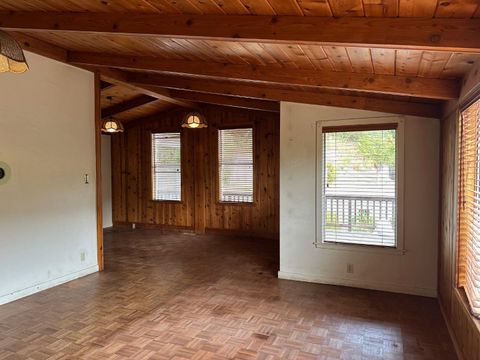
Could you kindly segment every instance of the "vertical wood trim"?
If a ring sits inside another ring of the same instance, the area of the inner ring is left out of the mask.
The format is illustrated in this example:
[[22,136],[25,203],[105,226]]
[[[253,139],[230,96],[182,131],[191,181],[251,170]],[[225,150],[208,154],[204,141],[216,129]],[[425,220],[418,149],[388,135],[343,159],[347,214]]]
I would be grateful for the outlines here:
[[193,143],[194,155],[194,175],[193,179],[194,183],[194,192],[195,196],[194,207],[194,229],[197,234],[204,234],[206,226],[205,224],[206,210],[206,187],[209,185],[206,183],[205,166],[207,160],[205,147],[208,137],[208,132],[203,129],[195,130]]
[[94,119],[96,166],[96,204],[97,236],[97,259],[99,271],[104,271],[103,239],[103,209],[102,186],[102,162],[101,133],[101,102],[100,104],[101,96],[101,82],[99,73],[95,72],[94,75],[94,100],[95,112]]

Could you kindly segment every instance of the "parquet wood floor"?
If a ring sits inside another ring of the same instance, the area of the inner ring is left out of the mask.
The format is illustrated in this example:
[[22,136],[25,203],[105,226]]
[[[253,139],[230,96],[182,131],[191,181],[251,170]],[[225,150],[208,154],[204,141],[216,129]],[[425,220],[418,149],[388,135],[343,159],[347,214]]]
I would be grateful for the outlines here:
[[339,287],[279,280],[275,276],[278,266],[278,246],[271,241],[221,237],[166,234],[152,230],[106,233],[106,271],[77,280],[0,307],[0,360],[27,359],[37,360],[56,359],[149,359],[153,360],[214,359],[369,359],[456,359],[437,304],[434,299]]

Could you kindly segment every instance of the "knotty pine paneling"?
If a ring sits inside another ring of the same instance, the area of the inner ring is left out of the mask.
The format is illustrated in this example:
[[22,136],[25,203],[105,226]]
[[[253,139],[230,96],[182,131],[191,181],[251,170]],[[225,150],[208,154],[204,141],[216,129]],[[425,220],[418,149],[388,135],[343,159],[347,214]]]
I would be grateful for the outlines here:
[[442,121],[441,170],[441,203],[440,226],[438,285],[440,302],[454,339],[462,355],[465,360],[480,360],[480,321],[473,318],[465,305],[466,301],[462,296],[461,290],[455,288],[455,264],[456,252],[455,241],[456,235],[455,231],[456,215],[456,168],[455,161],[457,129],[456,125],[458,120],[457,112],[455,111]]
[[[141,121],[129,127],[124,133],[112,137],[112,184],[113,218],[115,224],[126,223],[147,224],[165,227],[177,227],[190,229],[200,233],[207,231],[245,233],[268,237],[277,237],[279,229],[279,114],[209,106],[203,106],[203,111],[209,124],[209,128],[200,130],[181,129],[180,125],[185,109],[174,109],[164,113],[156,119]],[[254,130],[254,204],[227,204],[218,202],[217,196],[218,182],[218,129],[226,127],[230,128],[252,126]],[[151,194],[151,149],[150,136],[151,132],[180,131],[182,135],[182,203],[172,202],[153,201]]]

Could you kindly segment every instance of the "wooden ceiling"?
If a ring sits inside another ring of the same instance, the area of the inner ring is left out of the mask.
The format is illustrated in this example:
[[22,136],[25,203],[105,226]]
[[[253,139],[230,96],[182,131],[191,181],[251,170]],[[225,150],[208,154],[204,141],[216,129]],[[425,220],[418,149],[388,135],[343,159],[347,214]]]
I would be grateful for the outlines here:
[[278,101],[290,101],[323,104],[427,116],[439,116],[443,101],[457,97],[461,80],[480,57],[480,2],[471,0],[202,0],[3,0],[0,4],[0,27],[12,33],[26,49],[81,67],[100,72],[104,81],[102,93],[102,109],[105,116],[113,114],[125,122],[151,116],[173,106],[193,108],[202,103],[209,103],[268,111],[279,111]]

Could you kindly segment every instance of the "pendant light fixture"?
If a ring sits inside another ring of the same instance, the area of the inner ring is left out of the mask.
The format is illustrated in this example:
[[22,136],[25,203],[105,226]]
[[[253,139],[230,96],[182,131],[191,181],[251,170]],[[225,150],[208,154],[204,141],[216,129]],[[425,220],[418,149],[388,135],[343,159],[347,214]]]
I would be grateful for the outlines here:
[[[111,133],[109,134],[123,132],[124,128],[121,122],[113,117],[112,114],[105,119],[103,120],[102,125],[101,131],[107,133]],[[111,97],[113,96],[108,96],[107,98],[110,102],[111,103],[113,98]]]
[[28,70],[28,66],[22,49],[18,42],[6,32],[0,30],[0,72],[22,73]]
[[206,121],[204,116],[198,112],[189,112],[185,117],[183,121],[181,126],[185,128],[196,129],[205,128],[209,127]]

